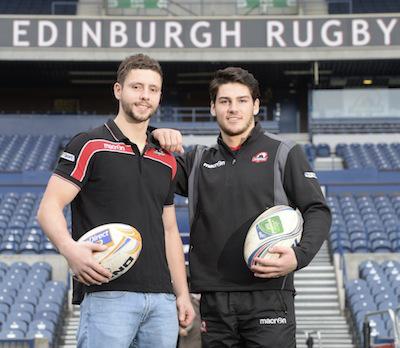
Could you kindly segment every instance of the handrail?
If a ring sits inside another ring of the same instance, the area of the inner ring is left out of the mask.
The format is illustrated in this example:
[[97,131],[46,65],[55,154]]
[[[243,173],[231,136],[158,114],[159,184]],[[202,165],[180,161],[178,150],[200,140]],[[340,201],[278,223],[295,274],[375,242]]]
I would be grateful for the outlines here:
[[364,317],[363,329],[364,343],[364,348],[370,348],[371,343],[371,339],[370,335],[371,333],[370,324],[368,318],[372,316],[377,315],[388,313],[389,317],[392,322],[394,330],[393,331],[395,348],[400,348],[400,329],[398,325],[399,321],[396,314],[400,312],[400,306],[394,310],[390,308],[385,310],[373,311],[367,313]]

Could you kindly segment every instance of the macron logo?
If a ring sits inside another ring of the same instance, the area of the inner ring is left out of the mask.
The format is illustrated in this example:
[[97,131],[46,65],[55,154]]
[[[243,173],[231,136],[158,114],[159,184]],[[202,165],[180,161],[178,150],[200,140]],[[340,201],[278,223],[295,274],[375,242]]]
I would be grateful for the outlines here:
[[217,168],[225,165],[225,161],[219,161],[217,162],[212,164],[204,163],[203,164],[204,167],[211,169]]
[[105,143],[103,144],[105,149],[120,151],[126,151],[125,147],[121,145],[117,144],[113,144]]
[[260,325],[274,325],[279,324],[277,325],[285,324],[287,323],[286,318],[280,317],[276,317],[278,318],[263,318],[259,320]]

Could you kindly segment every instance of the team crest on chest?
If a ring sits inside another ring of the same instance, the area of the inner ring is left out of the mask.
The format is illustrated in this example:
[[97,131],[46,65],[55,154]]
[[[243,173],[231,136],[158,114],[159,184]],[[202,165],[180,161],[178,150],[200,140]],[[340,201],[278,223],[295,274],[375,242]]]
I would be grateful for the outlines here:
[[252,157],[252,162],[255,163],[260,163],[265,162],[267,161],[269,157],[267,152],[260,152],[258,153]]
[[155,149],[154,152],[154,154],[161,156],[165,156],[165,152],[163,150],[159,149]]

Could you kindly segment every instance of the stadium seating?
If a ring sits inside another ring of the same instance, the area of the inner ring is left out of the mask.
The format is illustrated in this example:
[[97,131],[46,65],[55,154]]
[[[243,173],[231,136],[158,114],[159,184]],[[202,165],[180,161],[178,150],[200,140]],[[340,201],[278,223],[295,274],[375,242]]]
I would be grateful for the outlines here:
[[[40,202],[41,195],[29,192],[23,193],[9,192],[0,196],[0,253],[5,254],[30,254],[53,253],[57,253],[57,251],[39,227],[36,217],[38,206]],[[70,211],[66,209],[67,220],[70,221]]]
[[[400,304],[399,288],[400,280],[400,263],[396,261],[385,261],[380,264],[373,260],[368,260],[363,262],[359,266],[359,279],[347,281],[345,285],[347,306],[349,309],[360,341],[362,341],[362,330],[366,313],[371,312],[397,308]],[[386,313],[370,316],[369,321],[371,329],[371,335],[374,341],[381,339],[387,339],[393,337],[393,323]]]
[[60,1],[54,0],[28,0],[18,1],[0,0],[0,13],[5,14],[37,14],[35,15],[51,14],[76,15],[76,4],[79,0],[63,0],[60,5]]
[[6,172],[39,171],[48,171],[53,169],[58,156],[61,143],[61,139],[57,136],[53,135],[40,135],[36,136],[32,135],[0,135],[0,172]]
[[50,264],[43,262],[37,262],[31,265],[31,266],[23,262],[16,262],[8,266],[4,263],[0,263],[0,339],[11,338],[22,339],[22,338],[45,337],[49,340],[50,344],[54,343],[57,339],[60,321],[64,310],[67,289],[65,283],[61,282],[51,281],[51,274],[52,270]]
[[329,14],[337,14],[360,13],[383,13],[400,12],[400,5],[397,1],[389,0],[382,0],[378,1],[370,0],[353,0],[349,1],[337,0],[326,0],[328,4],[328,10]]
[[332,212],[332,224],[330,236],[330,246],[333,252],[341,253],[354,252],[378,252],[383,253],[400,252],[400,209],[399,204],[400,194],[386,195],[381,194],[377,195],[361,194],[355,195],[347,194],[342,196],[330,196],[326,198]]

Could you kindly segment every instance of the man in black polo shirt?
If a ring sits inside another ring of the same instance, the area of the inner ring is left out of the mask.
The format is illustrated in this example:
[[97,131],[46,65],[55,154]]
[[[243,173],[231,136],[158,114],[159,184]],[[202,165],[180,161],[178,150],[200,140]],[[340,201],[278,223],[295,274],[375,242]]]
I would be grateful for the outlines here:
[[[78,336],[78,347],[137,347],[175,347],[178,333],[178,323],[184,327],[190,324],[194,316],[187,287],[182,244],[177,227],[173,202],[175,186],[176,162],[174,157],[151,142],[147,129],[150,118],[157,108],[161,97],[162,75],[160,64],[147,56],[139,54],[125,59],[118,69],[117,81],[114,86],[114,94],[119,103],[119,111],[115,119],[91,131],[79,134],[72,139],[61,156],[57,167],[49,182],[38,212],[38,219],[44,231],[68,261],[70,267],[78,282],[74,281],[74,303],[81,303],[81,321]],[[111,274],[94,259],[93,252],[104,250],[102,246],[90,243],[75,242],[89,230],[105,223],[123,223],[134,226],[141,234],[143,243],[141,255],[133,267],[126,273],[109,283]],[[63,214],[64,207],[71,203],[72,214],[72,238],[67,229],[67,224]]]

